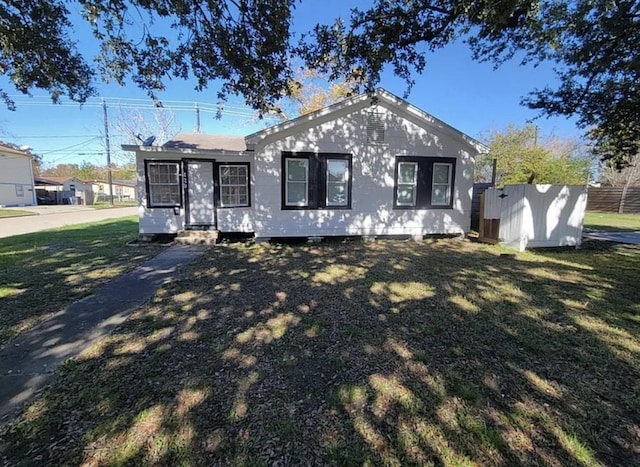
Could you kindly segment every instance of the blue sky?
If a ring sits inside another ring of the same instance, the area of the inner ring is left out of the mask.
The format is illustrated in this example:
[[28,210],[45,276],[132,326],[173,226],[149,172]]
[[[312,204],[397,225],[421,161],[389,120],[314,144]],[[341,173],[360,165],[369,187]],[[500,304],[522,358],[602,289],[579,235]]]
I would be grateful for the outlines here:
[[[511,123],[521,125],[537,116],[536,112],[520,105],[521,98],[534,89],[556,84],[551,65],[521,66],[516,62],[509,62],[494,71],[492,64],[474,62],[466,45],[458,42],[427,56],[427,66],[423,74],[415,77],[416,83],[408,98],[411,103],[475,138],[482,139],[489,131],[502,129]],[[84,106],[67,101],[62,105],[51,104],[47,95],[41,91],[34,91],[34,98],[18,95],[4,77],[0,79],[0,86],[14,96],[19,110],[12,112],[0,106],[0,139],[32,147],[36,153],[42,154],[45,164],[91,162],[97,164],[104,164],[103,121],[99,98],[92,99]],[[195,84],[179,80],[171,80],[160,97],[173,110],[182,131],[193,131],[195,127],[194,103],[199,102],[206,109],[213,109],[217,103],[216,95],[220,83],[211,83],[209,89],[199,93],[193,90]],[[251,110],[243,107],[242,97],[230,97],[227,107],[229,111],[218,120],[213,112],[203,111],[201,115],[201,131],[211,133],[234,134],[248,134],[262,127],[266,124],[253,118]],[[297,6],[294,27],[298,31],[309,29],[316,22],[331,21],[337,15],[348,16],[348,6],[360,3],[355,1],[327,0],[320,2],[307,0]],[[148,106],[150,102],[144,92],[131,85],[123,87],[98,83],[100,96],[106,99],[112,119],[120,106]],[[559,137],[578,138],[581,134],[573,119],[541,117],[535,120],[542,134],[552,134]],[[404,94],[407,85],[391,73],[385,73],[379,85],[400,96]],[[96,49],[86,26],[79,26],[76,31],[78,40],[90,57]]]

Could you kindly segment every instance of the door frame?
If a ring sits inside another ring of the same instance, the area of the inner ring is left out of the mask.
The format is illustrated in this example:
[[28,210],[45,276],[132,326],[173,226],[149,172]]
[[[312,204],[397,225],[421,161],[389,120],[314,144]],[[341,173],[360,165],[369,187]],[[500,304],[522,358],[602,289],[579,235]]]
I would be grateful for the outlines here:
[[[185,229],[190,230],[217,230],[217,201],[216,196],[217,184],[215,175],[216,163],[216,159],[204,158],[182,158],[182,165],[184,181],[183,186],[183,194],[185,206]],[[190,162],[206,162],[212,164],[211,177],[213,189],[212,197],[213,219],[213,224],[191,224],[190,220],[189,177],[189,172],[188,167]]]

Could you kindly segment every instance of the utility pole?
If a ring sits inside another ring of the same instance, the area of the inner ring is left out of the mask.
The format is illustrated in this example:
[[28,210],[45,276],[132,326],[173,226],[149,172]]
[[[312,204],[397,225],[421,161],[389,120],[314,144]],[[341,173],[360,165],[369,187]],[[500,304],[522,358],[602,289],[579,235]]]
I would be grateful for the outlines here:
[[198,103],[196,101],[195,105],[196,117],[196,128],[195,132],[197,133],[200,133],[200,111]]
[[111,159],[110,148],[109,131],[106,101],[103,98],[102,102],[104,118],[105,132],[105,139],[108,173],[109,195],[109,202],[110,206],[113,206],[113,187],[112,172]]

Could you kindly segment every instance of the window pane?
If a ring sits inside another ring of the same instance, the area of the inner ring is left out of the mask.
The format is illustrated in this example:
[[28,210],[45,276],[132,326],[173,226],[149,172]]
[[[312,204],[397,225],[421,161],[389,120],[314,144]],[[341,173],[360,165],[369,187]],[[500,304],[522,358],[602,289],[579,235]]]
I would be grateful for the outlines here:
[[436,205],[448,205],[450,199],[449,192],[450,192],[448,183],[441,185],[434,185],[432,189],[432,195],[431,204]]
[[398,184],[405,183],[411,184],[415,183],[416,179],[417,163],[399,163],[398,170]]
[[397,205],[409,206],[413,206],[415,203],[415,186],[408,186],[404,185],[398,187],[397,196]]
[[450,164],[439,164],[437,163],[433,165],[433,183],[440,183],[449,184],[449,178]]
[[220,165],[220,198],[222,207],[227,207],[248,206],[248,170],[247,166],[239,165]]
[[288,182],[287,185],[287,201],[286,199],[288,205],[307,205],[307,187],[306,183],[294,182]]
[[348,166],[347,161],[341,160],[327,160],[327,180],[330,182],[343,182],[347,180],[348,173]]
[[230,179],[230,175],[231,169],[230,167],[221,166],[220,169],[220,175],[221,183],[224,184],[228,184]]
[[307,181],[307,168],[308,160],[287,160],[287,180],[292,181]]
[[327,205],[334,206],[344,206],[348,205],[346,183],[336,184],[337,183],[332,183],[327,186]]
[[179,167],[177,163],[149,163],[147,168],[149,183],[149,196],[151,205],[178,205],[180,202],[180,193]]

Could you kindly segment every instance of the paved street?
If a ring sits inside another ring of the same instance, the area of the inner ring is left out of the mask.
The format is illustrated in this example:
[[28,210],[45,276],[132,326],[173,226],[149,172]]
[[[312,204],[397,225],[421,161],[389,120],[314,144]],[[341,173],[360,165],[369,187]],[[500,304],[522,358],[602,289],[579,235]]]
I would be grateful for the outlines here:
[[107,209],[102,209],[98,210],[83,206],[63,205],[61,206],[45,206],[23,207],[17,209],[36,212],[37,215],[32,216],[0,218],[0,238],[3,238],[28,233],[36,232],[47,229],[62,227],[68,225],[78,224],[135,215],[139,212],[137,207],[131,207]]

